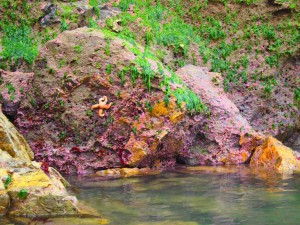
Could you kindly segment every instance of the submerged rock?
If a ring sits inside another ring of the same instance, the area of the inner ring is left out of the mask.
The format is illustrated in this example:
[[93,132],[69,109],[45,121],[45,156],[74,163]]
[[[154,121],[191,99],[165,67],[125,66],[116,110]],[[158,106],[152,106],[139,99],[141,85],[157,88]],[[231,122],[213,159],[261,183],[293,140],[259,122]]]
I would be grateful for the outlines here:
[[97,176],[106,177],[122,178],[136,176],[154,175],[160,173],[160,170],[155,170],[148,168],[144,168],[140,169],[136,168],[118,168],[114,169],[110,169],[98,171],[96,173]]
[[0,215],[4,215],[32,217],[47,216],[70,215],[81,215],[81,212],[77,205],[77,200],[75,196],[70,196],[67,191],[65,185],[67,183],[60,175],[57,171],[50,167],[40,166],[43,164],[33,161],[33,153],[23,137],[18,132],[5,116],[0,111]]
[[261,169],[266,170],[272,172],[276,172],[286,174],[291,174],[296,171],[300,172],[300,166],[299,153],[295,152],[291,149],[285,146],[278,140],[272,137],[267,137],[264,142],[261,146],[257,147],[251,159],[250,166],[255,169]]

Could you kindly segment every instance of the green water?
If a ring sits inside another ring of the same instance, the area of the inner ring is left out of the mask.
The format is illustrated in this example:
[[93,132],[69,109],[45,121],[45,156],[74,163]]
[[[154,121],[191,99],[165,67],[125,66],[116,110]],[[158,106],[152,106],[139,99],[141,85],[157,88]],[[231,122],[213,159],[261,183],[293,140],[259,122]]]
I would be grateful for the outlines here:
[[[236,167],[217,172],[209,169],[192,170],[182,169],[153,176],[106,180],[95,178],[71,177],[70,182],[79,188],[78,198],[90,206],[96,208],[102,216],[108,220],[108,224],[116,225],[169,224],[195,225],[199,224],[250,225],[286,224],[291,225],[300,223],[300,176],[285,177],[260,175],[252,173],[244,167]],[[105,220],[95,223],[82,219],[77,219],[70,222],[66,219],[56,219],[32,224],[104,224]]]

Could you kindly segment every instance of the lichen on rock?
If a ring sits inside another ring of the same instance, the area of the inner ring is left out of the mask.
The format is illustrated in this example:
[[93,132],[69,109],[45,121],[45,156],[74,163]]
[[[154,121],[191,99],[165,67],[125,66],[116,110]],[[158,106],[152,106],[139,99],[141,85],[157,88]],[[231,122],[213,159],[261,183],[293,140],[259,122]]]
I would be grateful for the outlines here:
[[278,140],[272,137],[268,137],[264,140],[263,144],[257,147],[251,159],[250,166],[255,169],[260,170],[265,170],[271,172],[275,172],[285,174],[291,174],[295,172],[300,172],[300,164],[299,155],[300,154],[285,146]]

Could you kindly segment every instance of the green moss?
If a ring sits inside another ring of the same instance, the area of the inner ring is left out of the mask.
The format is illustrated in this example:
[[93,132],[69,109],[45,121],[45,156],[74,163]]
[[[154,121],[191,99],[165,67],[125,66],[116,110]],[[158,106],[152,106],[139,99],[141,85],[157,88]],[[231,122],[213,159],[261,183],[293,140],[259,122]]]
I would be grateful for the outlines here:
[[297,87],[294,91],[294,101],[297,106],[300,106],[300,87]]
[[61,30],[62,32],[69,29],[69,25],[67,23],[65,19],[62,19],[61,24]]
[[13,101],[14,101],[15,97],[15,94],[16,90],[14,86],[10,83],[8,83],[4,86],[7,88],[7,92],[10,96],[10,100]]
[[97,0],[89,0],[89,5],[91,5],[92,6],[94,11],[98,18],[100,18],[100,14],[101,14],[99,7],[99,1]]
[[264,80],[263,84],[264,88],[264,93],[263,97],[270,97],[272,94],[274,89],[277,85],[277,82],[275,78],[273,77],[269,77],[265,79]]
[[110,64],[109,63],[106,67],[106,72],[108,75],[111,74],[112,65]]
[[74,45],[74,50],[79,54],[83,53],[82,52],[82,45],[76,45],[75,47]]
[[183,102],[187,104],[186,105],[187,109],[191,111],[193,113],[201,113],[207,111],[207,107],[202,102],[198,95],[197,95],[192,91],[189,89],[185,87],[186,88],[177,88],[173,93],[177,100],[177,104],[181,107],[181,105]]
[[8,24],[2,26],[2,30],[4,34],[2,41],[3,50],[1,54],[4,59],[9,59],[9,60],[13,59],[17,64],[19,60],[19,59],[23,59],[30,64],[32,64],[38,54],[38,48],[37,43],[33,38],[31,35],[31,28],[28,26],[23,24],[23,25],[18,26],[14,24]]
[[88,27],[91,28],[95,29],[99,29],[99,26],[96,21],[92,18],[88,18]]
[[92,117],[93,115],[93,114],[92,110],[87,110],[86,114],[88,117]]

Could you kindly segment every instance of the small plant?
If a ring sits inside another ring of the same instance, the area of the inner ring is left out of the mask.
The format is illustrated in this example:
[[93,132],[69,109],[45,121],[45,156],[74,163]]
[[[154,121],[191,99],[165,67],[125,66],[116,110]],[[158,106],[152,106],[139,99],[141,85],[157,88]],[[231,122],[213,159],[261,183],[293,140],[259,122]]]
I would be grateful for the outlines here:
[[63,59],[62,58],[59,62],[58,68],[62,68],[66,63],[67,62]]
[[30,96],[30,98],[29,102],[33,108],[36,104],[36,103],[33,97]]
[[183,101],[186,105],[187,109],[191,111],[193,113],[199,113],[207,111],[207,107],[202,103],[198,95],[197,96],[194,92],[187,88],[177,88],[173,93],[175,96],[176,97],[178,106],[181,108],[182,106]]
[[279,53],[283,42],[281,39],[277,39],[274,43],[269,46],[269,50],[273,52]]
[[273,78],[269,78],[262,84],[264,85],[264,89],[265,97],[270,97],[272,93],[274,88],[277,84],[277,83],[276,79],[272,77]]
[[118,7],[123,11],[127,11],[131,3],[132,5],[133,1],[131,0],[122,0],[121,2],[120,0]]
[[76,45],[75,47],[74,45],[74,50],[79,54],[83,53],[82,52],[82,45]]
[[300,106],[300,89],[298,86],[294,91],[294,101],[296,105]]
[[246,56],[245,54],[242,58],[242,62],[241,63],[245,70],[249,67],[249,62],[247,54]]
[[136,83],[136,79],[138,78],[139,74],[138,68],[134,65],[132,65],[130,69],[131,77],[132,84],[135,85]]
[[88,26],[89,28],[98,29],[100,28],[96,21],[92,18],[88,18]]
[[95,66],[98,70],[99,68],[100,70],[101,66],[100,62],[96,62]]
[[87,110],[86,115],[90,117],[94,116],[93,115],[93,114],[92,110]]
[[61,30],[62,32],[69,29],[69,27],[65,19],[62,19],[61,24]]
[[69,5],[63,5],[61,6],[62,10],[61,14],[62,18],[67,19],[71,16],[72,12],[72,7]]
[[267,57],[265,58],[267,59],[265,59],[267,63],[271,68],[276,66],[277,68],[279,65],[279,59],[277,55],[272,55]]
[[122,98],[121,97],[121,91],[119,90],[118,89],[117,94],[118,99]]
[[47,102],[44,107],[45,109],[49,109],[50,105],[50,104],[51,103]]
[[8,94],[10,94],[10,100],[13,101],[14,101],[15,97],[15,94],[16,90],[14,86],[10,83],[8,83],[4,86],[6,86]]
[[154,111],[153,110],[153,107],[149,101],[147,100],[145,103],[145,108],[150,112]]
[[154,36],[152,31],[151,30],[147,30],[146,32],[145,39],[146,45],[150,45],[151,43],[152,41],[153,43]]
[[112,65],[110,64],[108,64],[106,68],[106,71],[107,75],[111,74]]
[[121,80],[121,85],[124,85],[125,81],[125,76],[128,70],[129,69],[125,68],[119,72],[118,76]]
[[67,137],[67,133],[63,132],[61,132],[59,133],[59,137],[62,141],[63,140]]
[[270,41],[275,39],[275,30],[273,26],[267,25],[262,25],[261,27],[262,33],[265,38]]
[[109,117],[106,119],[105,125],[107,126],[114,123],[114,117],[110,115],[111,116],[107,116]]
[[18,196],[20,199],[25,200],[26,199],[28,195],[28,191],[25,189],[23,189],[18,192]]
[[92,6],[94,11],[95,11],[95,13],[99,19],[100,17],[100,10],[98,6],[99,5],[99,1],[97,0],[89,0],[89,5],[91,5]]
[[59,100],[59,103],[61,107],[64,107],[65,106],[65,102],[63,100]]
[[114,83],[114,81],[113,77],[109,76],[109,83],[112,84]]
[[137,134],[137,129],[138,128],[134,127],[133,126],[132,131],[134,134]]
[[11,175],[8,175],[4,183],[4,186],[6,190],[11,183],[12,181],[12,179]]
[[242,78],[243,83],[247,83],[248,81],[248,76],[245,70],[244,70],[240,73],[240,77]]
[[212,17],[207,17],[205,23],[203,23],[200,27],[200,33],[210,39],[210,40],[214,40],[223,39],[227,36],[225,32],[223,31],[222,26],[222,22]]
[[243,3],[247,5],[249,5],[256,2],[258,0],[234,0],[238,3]]
[[144,85],[147,87],[149,92],[150,92],[151,88],[151,82],[154,77],[154,72],[151,67],[150,63],[144,58],[141,57],[136,59],[137,62],[140,66],[142,69],[142,74],[141,74],[143,81]]
[[105,54],[108,56],[112,55],[111,54],[110,50],[111,38],[110,37],[106,37],[105,39],[106,41]]

